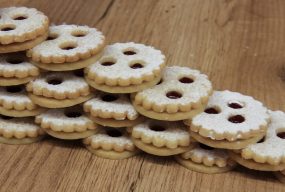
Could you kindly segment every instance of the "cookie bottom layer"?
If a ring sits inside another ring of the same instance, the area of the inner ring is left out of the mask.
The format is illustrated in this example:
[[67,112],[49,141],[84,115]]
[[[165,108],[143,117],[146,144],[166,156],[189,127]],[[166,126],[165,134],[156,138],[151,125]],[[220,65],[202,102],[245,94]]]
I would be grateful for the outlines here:
[[32,138],[24,138],[20,139],[14,138],[5,138],[1,136],[0,137],[0,143],[15,145],[20,145],[34,143],[40,141],[42,139],[43,139],[44,136],[42,136],[44,135]]
[[132,138],[133,142],[138,148],[147,153],[159,156],[169,156],[178,154],[183,153],[189,150],[189,147],[179,147],[172,149],[164,147],[156,147],[150,144],[143,143],[140,139],[138,139]]
[[36,78],[34,77],[18,78],[10,78],[0,77],[0,86],[9,86],[18,85],[25,84],[33,80],[34,79]]
[[40,114],[46,110],[47,109],[39,108],[32,110],[25,110],[19,111],[11,109],[12,110],[8,109],[4,109],[6,108],[0,106],[0,114],[7,116],[16,117],[24,117],[35,116]]
[[285,175],[278,171],[279,172],[274,172],[274,174],[280,182],[285,183]]
[[80,61],[75,62],[57,63],[48,63],[32,62],[31,60],[31,63],[39,67],[40,68],[50,71],[69,71],[84,68],[90,65],[91,64],[95,63],[99,58],[100,54],[96,55],[95,55],[90,58]]
[[83,132],[68,132],[58,131],[54,131],[50,129],[43,129],[45,132],[53,137],[66,140],[73,140],[86,138],[95,134],[97,132],[96,128],[95,130],[87,130]]
[[90,78],[85,78],[88,84],[96,89],[109,93],[132,93],[140,91],[146,89],[155,85],[160,81],[161,77],[162,76],[158,76],[154,78],[154,80],[146,82],[143,83],[138,85],[122,86],[110,86],[102,84],[102,85],[95,83],[95,81],[88,79]]
[[151,110],[147,110],[143,108],[143,107],[132,102],[136,110],[141,114],[152,119],[162,120],[167,121],[177,121],[181,120],[190,119],[197,115],[198,114],[202,113],[204,110],[205,106],[201,105],[201,107],[197,109],[189,111],[190,112],[185,112],[169,113],[165,112],[159,113]]
[[101,157],[103,158],[115,160],[124,159],[131,157],[139,153],[139,150],[131,151],[115,152],[117,151],[106,151],[102,149],[94,149],[90,146],[89,145],[85,147],[92,153],[99,157]]
[[59,100],[51,98],[43,97],[44,96],[39,96],[29,93],[28,95],[33,102],[38,105],[43,107],[50,108],[63,108],[73,106],[79,104],[88,100],[92,98],[92,94],[90,94],[87,96],[80,96],[79,98],[73,99],[67,99]]
[[109,119],[105,119],[103,118],[90,116],[90,119],[96,123],[103,126],[108,127],[118,128],[125,127],[131,127],[140,123],[144,121],[146,119],[142,116],[141,116],[134,120],[121,120]]
[[224,140],[213,140],[209,138],[206,138],[202,136],[195,132],[191,131],[190,130],[190,134],[193,138],[199,142],[204,144],[215,148],[230,149],[234,150],[235,149],[240,149],[244,148],[250,144],[252,144],[256,143],[264,137],[264,133],[261,133],[261,134],[249,139],[243,140],[232,141]]
[[208,166],[201,164],[196,163],[192,161],[189,159],[184,159],[177,155],[176,157],[175,155],[175,160],[184,167],[191,170],[202,173],[212,174],[221,173],[227,172],[233,169],[236,165],[228,165],[224,167],[212,166]]
[[48,33],[45,34],[41,36],[36,37],[35,39],[26,41],[21,43],[13,43],[5,45],[0,45],[0,53],[4,53],[17,52],[27,50],[32,48],[44,41],[48,36]]
[[240,156],[240,154],[233,152],[230,151],[229,154],[232,159],[241,165],[250,169],[262,171],[280,171],[285,169],[285,164],[276,165],[272,165],[265,163],[260,163],[256,162],[253,160],[249,159],[245,159]]

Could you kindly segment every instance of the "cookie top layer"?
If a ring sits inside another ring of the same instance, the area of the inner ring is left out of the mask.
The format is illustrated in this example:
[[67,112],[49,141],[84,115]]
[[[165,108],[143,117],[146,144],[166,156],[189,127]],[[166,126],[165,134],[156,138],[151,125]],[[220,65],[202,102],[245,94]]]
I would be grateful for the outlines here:
[[22,78],[38,76],[39,74],[39,69],[35,66],[30,63],[27,59],[24,52],[17,52],[19,53],[14,53],[4,54],[0,55],[0,77],[9,78]]
[[187,133],[186,128],[184,124],[180,122],[168,122],[152,120],[148,120],[143,123],[137,125],[133,127],[132,132],[132,137],[139,139],[143,142],[149,144],[151,144],[157,147],[166,147],[172,149],[176,148],[179,146],[189,146],[190,141],[190,137],[188,131]]
[[27,95],[25,88],[22,84],[18,86],[0,87],[0,106],[6,109],[11,109],[19,111],[26,110],[32,110],[37,108],[37,107]]
[[134,100],[135,104],[140,105],[147,110],[152,110],[156,112],[165,112],[172,113],[183,112],[187,112],[197,108],[202,107],[203,103],[207,100],[212,91],[212,85],[207,76],[203,74],[196,70],[191,69],[186,67],[173,66],[171,67],[167,67],[164,72],[161,83],[151,88],[142,91],[137,93]]
[[105,38],[101,32],[96,29],[85,26],[69,25],[59,25],[57,26],[51,26],[49,29],[49,37],[47,40],[36,46],[27,52],[27,56],[32,58],[31,59],[36,62],[47,63],[58,63],[73,62],[89,58],[93,55],[97,54],[103,47],[104,45]]
[[58,99],[72,99],[77,98],[81,96],[86,96],[90,94],[90,89],[88,85],[85,81],[84,78],[77,76],[74,73],[70,72],[52,72],[50,73],[45,73],[40,76],[36,79],[28,83],[26,87],[27,91],[30,92],[35,95],[41,96]]
[[204,137],[208,137],[215,140],[219,140],[226,139],[230,141],[241,139],[247,139],[255,136],[261,133],[266,131],[269,120],[269,116],[266,109],[261,102],[258,101],[249,96],[246,96],[236,92],[224,91],[215,91],[210,98],[207,106],[204,112],[194,117],[191,124],[190,129],[193,131],[197,132]]
[[130,42],[128,43],[117,43],[110,45],[105,48],[99,61],[93,64],[86,68],[87,78],[94,81],[98,84],[104,84],[110,86],[123,86],[138,85],[144,82],[152,81],[155,77],[161,74],[161,72],[165,65],[165,57],[162,52],[150,46]]
[[89,145],[94,149],[102,149],[107,151],[111,151],[113,150],[117,152],[130,151],[134,151],[136,148],[125,129],[117,129],[105,127],[100,127],[98,133],[83,140],[84,144]]
[[100,92],[96,93],[94,98],[84,103],[84,109],[86,112],[90,112],[92,116],[96,117],[105,118],[112,118],[118,120],[124,120],[126,119],[131,120],[135,120],[139,115],[134,108],[131,103],[128,95],[118,94],[109,94],[101,92],[99,93]]
[[96,129],[96,125],[85,115],[81,106],[73,106],[75,107],[71,107],[62,109],[51,109],[37,116],[36,117],[35,122],[39,124],[44,129],[52,129],[53,131],[66,132],[68,133],[73,132],[83,132],[89,129],[90,130]]
[[0,44],[9,44],[18,42],[22,42],[34,39],[36,37],[47,33],[48,29],[49,21],[47,17],[41,12],[33,8],[19,7],[12,7],[8,8],[4,8],[0,9]]
[[280,111],[269,111],[269,113],[271,118],[271,122],[269,125],[266,135],[264,139],[255,144],[250,145],[244,149],[242,149],[241,154],[243,158],[247,159],[251,159],[259,163],[268,163],[273,165],[277,165],[281,163],[285,163],[285,113]]
[[196,143],[192,143],[190,146],[191,149],[188,151],[180,155],[183,159],[191,159],[193,162],[202,164],[208,166],[212,166],[225,167],[228,165],[233,163],[229,158],[229,156],[226,150],[220,149],[216,149],[206,146],[202,144]]
[[16,137],[14,138],[20,139],[28,137],[36,137],[45,134],[41,128],[35,124],[33,118],[26,118],[28,117],[22,118],[13,118],[5,116],[0,115],[0,136],[7,138],[9,138]]

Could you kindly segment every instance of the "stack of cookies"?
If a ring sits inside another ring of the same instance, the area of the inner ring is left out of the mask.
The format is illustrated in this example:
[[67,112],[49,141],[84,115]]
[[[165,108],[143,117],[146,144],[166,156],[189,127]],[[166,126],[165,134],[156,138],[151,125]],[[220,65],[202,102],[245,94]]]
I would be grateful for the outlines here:
[[26,144],[38,141],[47,135],[64,140],[81,139],[88,150],[97,156],[109,159],[124,159],[136,155],[141,151],[158,156],[173,156],[178,163],[191,170],[206,173],[219,173],[229,171],[239,164],[251,169],[265,171],[274,171],[280,181],[285,182],[285,112],[267,110],[262,103],[249,96],[229,91],[213,91],[212,85],[207,76],[191,68],[176,66],[166,66],[166,58],[162,52],[150,46],[131,42],[127,43],[116,43],[105,46],[105,38],[97,29],[85,26],[65,25],[49,26],[49,20],[44,14],[34,9],[13,7],[0,9],[0,128],[0,142],[8,144]]

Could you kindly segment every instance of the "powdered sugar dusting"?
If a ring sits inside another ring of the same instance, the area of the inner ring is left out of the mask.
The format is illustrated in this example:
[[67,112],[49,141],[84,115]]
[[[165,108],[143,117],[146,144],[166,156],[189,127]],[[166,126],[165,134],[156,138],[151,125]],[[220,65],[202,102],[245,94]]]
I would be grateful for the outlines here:
[[[254,130],[259,130],[261,126],[266,126],[268,122],[269,117],[266,109],[261,102],[254,100],[251,96],[246,96],[236,92],[224,91],[215,91],[210,98],[208,103],[207,108],[216,108],[221,112],[217,114],[209,114],[204,112],[196,116],[192,119],[192,125],[199,127],[199,126],[206,130],[220,134],[227,133],[235,134],[244,133],[250,132]],[[228,120],[228,118],[236,115],[240,115],[244,117],[245,121],[241,123],[233,123]],[[227,105],[231,102],[241,103],[244,105],[242,108],[236,109],[230,107]],[[211,135],[208,136],[211,137]]]

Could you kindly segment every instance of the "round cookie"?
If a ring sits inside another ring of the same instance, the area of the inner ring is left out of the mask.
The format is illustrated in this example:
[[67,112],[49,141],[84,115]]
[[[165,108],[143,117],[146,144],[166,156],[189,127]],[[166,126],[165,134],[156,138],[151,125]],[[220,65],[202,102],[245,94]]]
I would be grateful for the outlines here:
[[5,116],[0,115],[0,143],[11,144],[28,144],[36,142],[42,139],[45,134],[43,130],[38,126],[34,123],[34,119],[29,117],[17,118],[16,118]]
[[27,95],[24,85],[18,85],[16,86],[0,87],[0,114],[7,116],[18,117],[36,116],[37,115],[45,111],[45,109],[40,107],[33,103],[33,102]]
[[116,43],[112,45],[107,46],[104,50],[100,59],[96,63],[92,64],[85,69],[86,77],[87,82],[93,87],[99,90],[110,93],[131,93],[139,91],[153,86],[159,82],[161,78],[162,72],[165,66],[165,56],[161,52],[152,47],[141,44],[138,44],[131,42],[127,43]]
[[94,98],[84,103],[84,111],[90,113],[90,118],[95,122],[103,126],[114,127],[130,127],[142,122],[145,118],[138,114],[134,108],[131,103],[128,95],[118,94],[109,94],[101,92],[96,93]]
[[33,102],[43,107],[50,108],[61,108],[73,106],[86,101],[92,97],[91,91],[88,85],[83,78],[71,72],[53,72],[51,73],[45,73],[36,79],[32,81],[27,84],[26,88],[29,93],[29,96]]
[[174,121],[192,118],[203,111],[210,95],[211,95],[212,91],[212,84],[208,79],[206,75],[200,73],[199,71],[184,67],[172,66],[174,67],[167,67],[164,72],[161,82],[157,85],[151,88],[144,90],[132,95],[133,104],[137,111],[143,115],[153,119],[170,121]]
[[234,151],[230,153],[231,157],[240,164],[250,169],[258,170],[263,171],[278,171],[285,170],[285,113],[280,111],[269,111],[271,119],[271,123],[270,123],[266,134],[264,138],[257,143],[249,145],[245,148],[238,151]]
[[98,133],[94,135],[84,139],[83,142],[88,150],[96,155],[96,156],[104,158],[111,159],[115,160],[128,158],[135,155],[139,153],[139,151],[135,146],[130,138],[129,134],[127,132],[124,128],[118,129],[111,128],[107,127],[100,127]]
[[49,36],[47,40],[29,50],[26,55],[31,58],[32,62],[37,66],[43,69],[50,71],[68,71],[83,68],[89,65],[94,63],[98,60],[99,56],[97,53],[103,48],[105,39],[102,33],[96,29],[85,26],[69,25],[60,25],[56,26],[51,26],[49,29]]
[[38,44],[46,39],[48,31],[49,21],[47,17],[41,12],[33,8],[19,7],[11,7],[9,8],[4,8],[0,9],[0,13],[1,17],[0,22],[0,53],[4,53],[15,52],[26,50],[31,48]]
[[229,171],[235,167],[236,163],[230,159],[228,154],[226,150],[220,149],[215,149],[211,147],[198,143],[192,143],[188,151],[184,153],[175,156],[176,161],[180,164],[188,169],[199,172],[208,174],[221,173]]
[[17,52],[19,53],[14,53],[4,54],[0,55],[0,86],[7,86],[23,84],[27,83],[32,80],[37,76],[39,75],[39,69],[35,66],[28,62],[24,52]]
[[50,109],[36,117],[35,122],[40,125],[42,129],[50,135],[57,138],[69,140],[80,139],[88,137],[96,133],[97,126],[84,114],[81,106],[76,106],[62,109]]
[[169,156],[185,152],[189,150],[190,138],[189,134],[186,130],[186,127],[180,122],[167,122],[152,120],[149,120],[137,125],[132,128],[132,139],[135,145],[141,150],[154,155],[161,156]]
[[254,100],[252,97],[243,95],[239,93],[227,91],[214,91],[213,95],[211,96],[204,112],[194,117],[191,122],[190,129],[190,135],[199,142],[215,148],[236,149],[240,149],[245,147],[250,144],[255,143],[265,135],[269,120],[269,116],[266,109],[261,102]]

